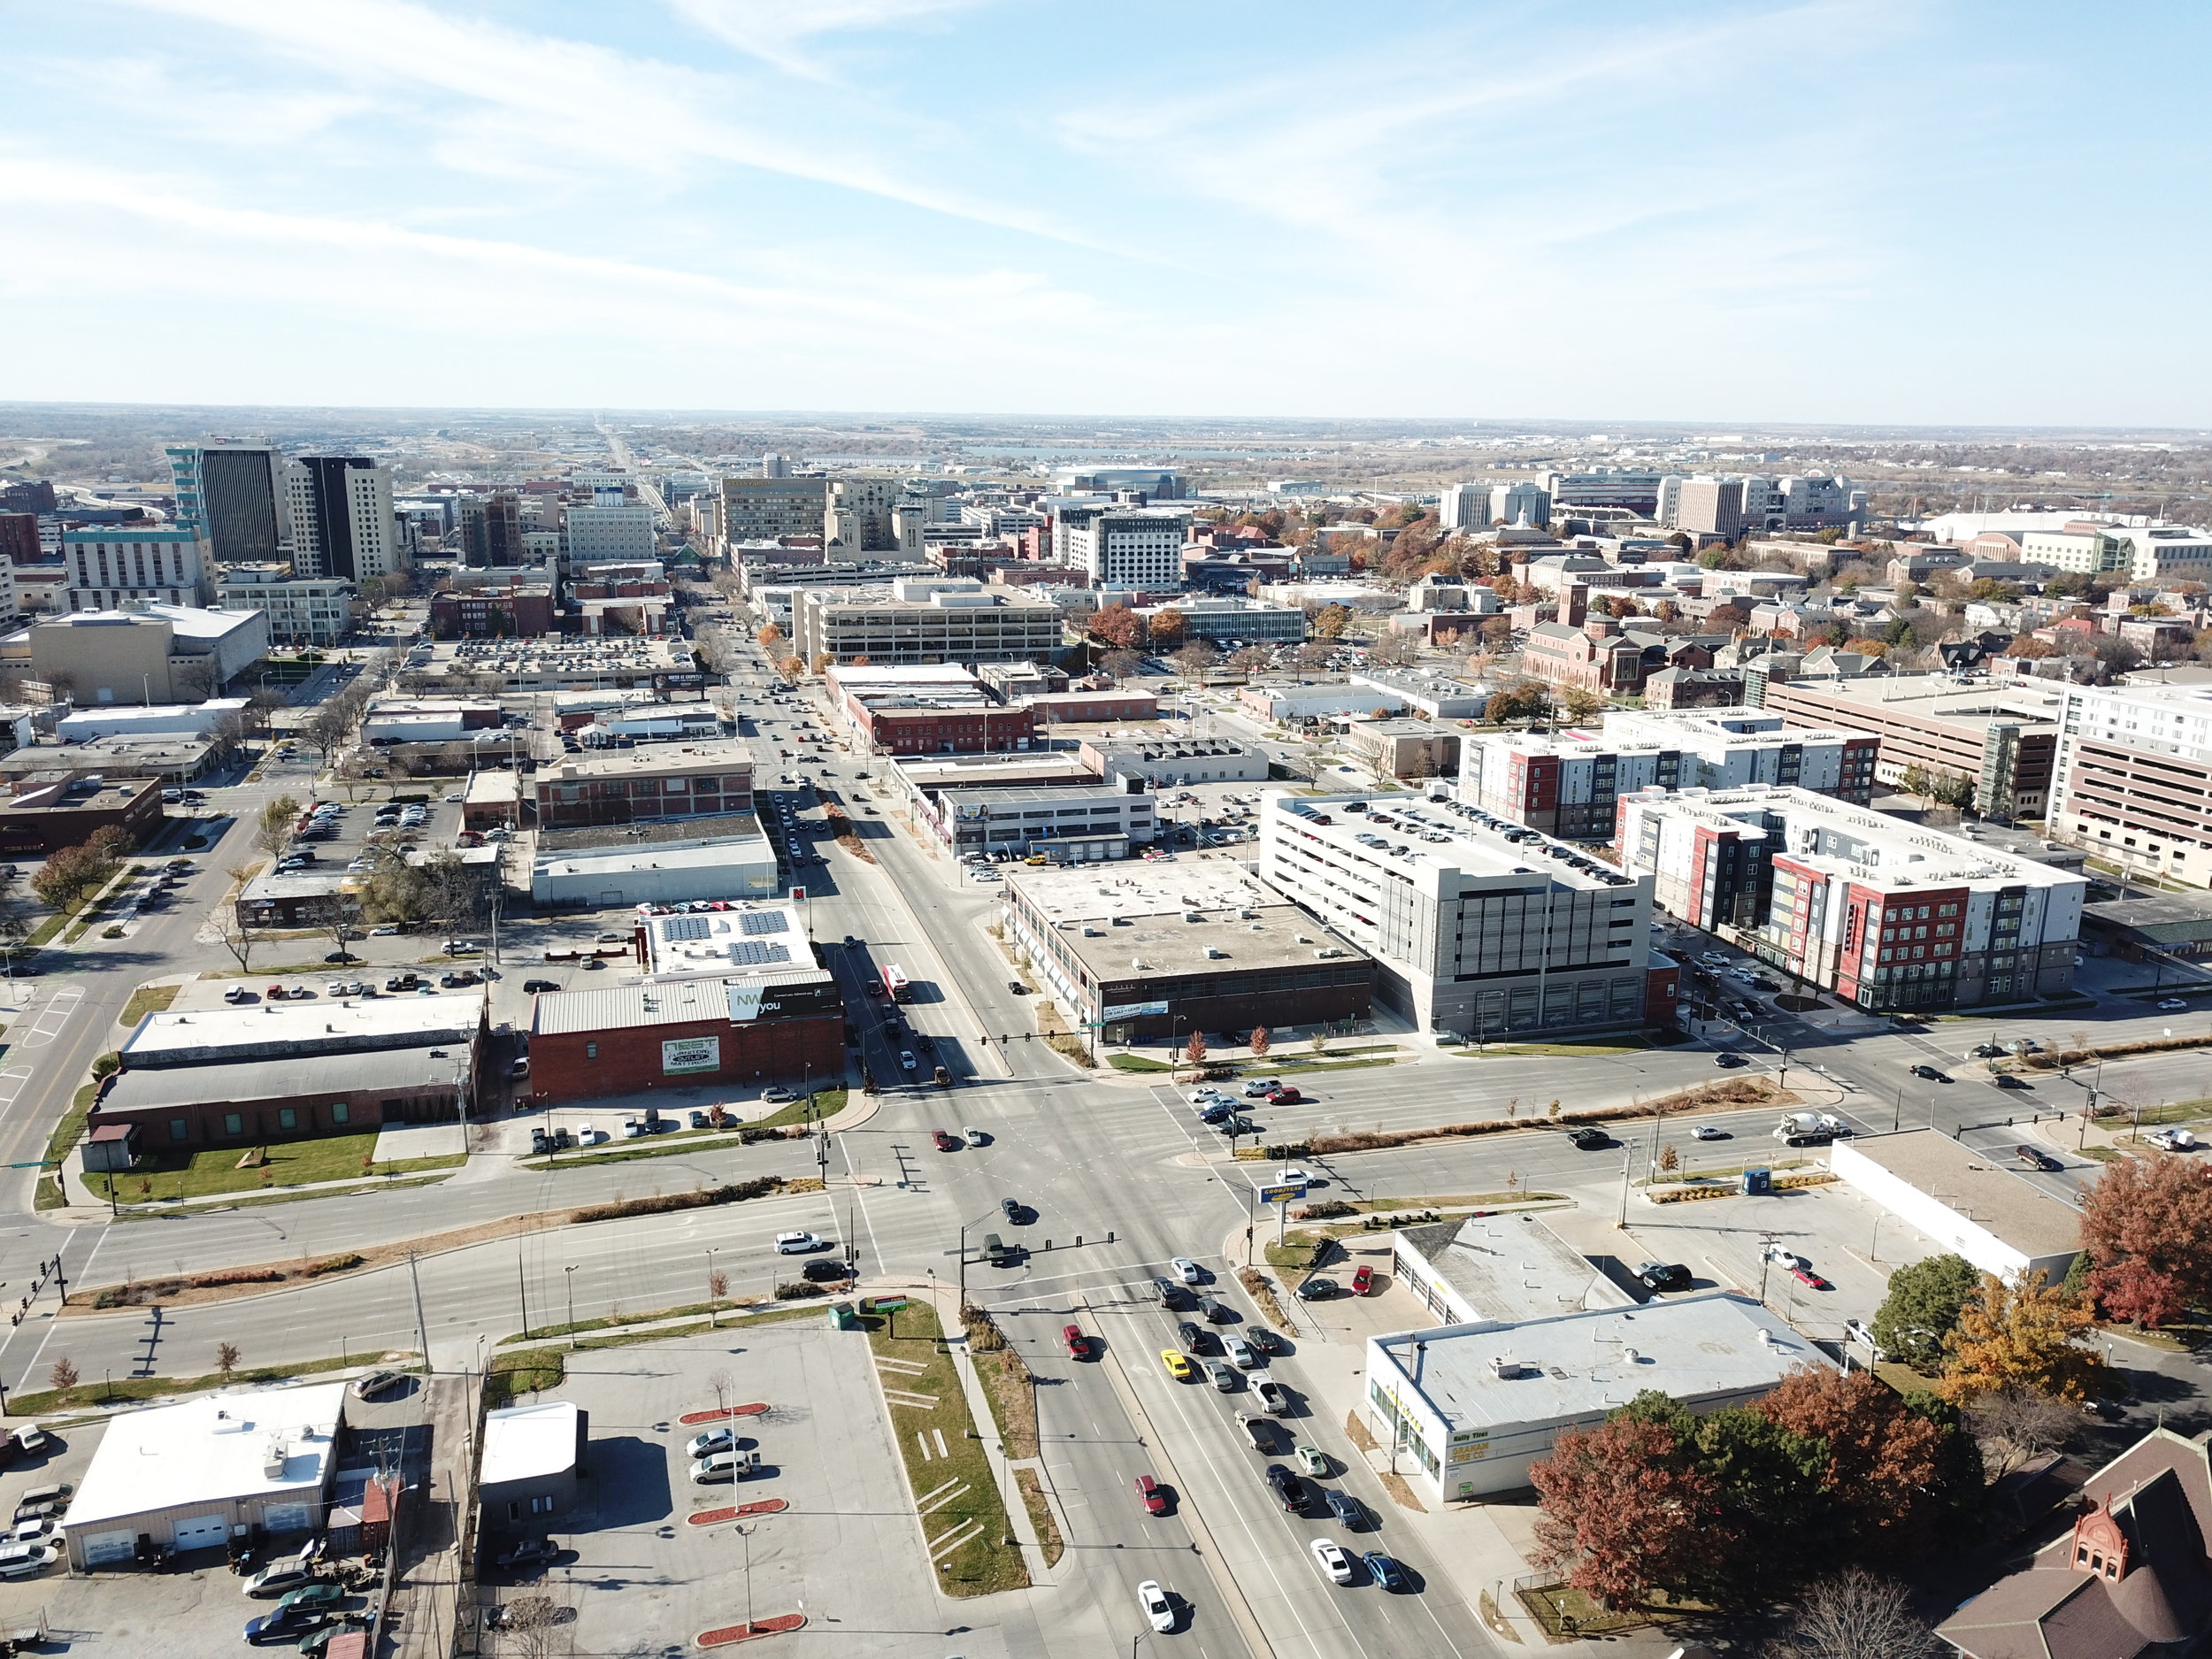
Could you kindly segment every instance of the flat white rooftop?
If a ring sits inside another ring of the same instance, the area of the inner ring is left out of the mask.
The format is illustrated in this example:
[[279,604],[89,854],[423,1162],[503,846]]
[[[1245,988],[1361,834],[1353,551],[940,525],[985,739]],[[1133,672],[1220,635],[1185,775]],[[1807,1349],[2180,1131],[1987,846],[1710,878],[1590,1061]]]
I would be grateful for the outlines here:
[[1422,866],[1476,879],[1511,875],[1541,875],[1569,887],[1633,887],[1636,879],[1591,856],[1586,849],[1496,818],[1486,811],[1445,797],[1433,798],[1402,793],[1301,797],[1280,790],[1269,792],[1261,812],[1263,833],[1276,821],[1352,849],[1356,856],[1390,870],[1409,872]]
[[479,1483],[486,1486],[552,1476],[569,1471],[577,1465],[579,1408],[571,1402],[545,1402],[488,1412],[486,1416]]
[[1394,1382],[1420,1394],[1455,1432],[1602,1415],[1651,1388],[1684,1401],[1765,1392],[1794,1366],[1828,1364],[1815,1345],[1749,1298],[1717,1292],[1620,1309],[1597,1309],[1531,1320],[1445,1326],[1371,1338],[1370,1353],[1398,1372]]
[[483,1001],[480,990],[463,994],[392,995],[342,1001],[318,998],[312,1004],[266,1002],[186,1012],[159,1012],[148,1015],[120,1047],[125,1066],[174,1064],[194,1058],[285,1047],[343,1048],[349,1041],[383,1048],[449,1040],[465,1041],[482,1023]]
[[111,1420],[66,1512],[65,1525],[72,1532],[153,1511],[196,1503],[319,1490],[330,1464],[348,1385],[338,1383],[242,1394],[229,1393],[125,1413]]

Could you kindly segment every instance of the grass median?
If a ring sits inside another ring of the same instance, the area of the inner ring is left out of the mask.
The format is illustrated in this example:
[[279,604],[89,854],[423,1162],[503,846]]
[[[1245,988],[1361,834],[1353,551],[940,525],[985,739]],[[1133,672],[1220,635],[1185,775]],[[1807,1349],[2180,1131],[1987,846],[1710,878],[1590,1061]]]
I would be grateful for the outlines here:
[[[375,1131],[273,1143],[260,1148],[224,1148],[182,1155],[158,1154],[142,1157],[131,1170],[117,1174],[87,1173],[85,1186],[100,1197],[121,1202],[144,1202],[204,1197],[355,1179],[365,1176],[411,1174],[457,1167],[466,1161],[462,1154],[396,1160],[374,1160]],[[244,1163],[253,1150],[260,1150],[265,1162]]]
[[862,1315],[897,1443],[941,1588],[948,1596],[970,1597],[1025,1587],[1031,1582],[990,1464],[933,1308],[926,1302],[912,1302],[892,1315]]

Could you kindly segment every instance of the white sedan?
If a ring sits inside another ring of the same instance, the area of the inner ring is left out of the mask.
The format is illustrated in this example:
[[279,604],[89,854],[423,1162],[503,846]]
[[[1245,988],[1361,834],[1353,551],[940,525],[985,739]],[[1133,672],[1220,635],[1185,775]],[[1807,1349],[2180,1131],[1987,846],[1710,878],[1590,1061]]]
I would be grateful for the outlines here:
[[782,1232],[775,1235],[775,1244],[780,1254],[801,1254],[812,1252],[823,1247],[824,1240],[809,1231]]
[[1202,1271],[1195,1261],[1190,1258],[1179,1256],[1171,1259],[1171,1265],[1176,1271],[1182,1283],[1194,1286],[1202,1283],[1203,1277]]
[[1709,1124],[1699,1124],[1692,1131],[1693,1138],[1701,1141],[1718,1141],[1729,1138],[1731,1133],[1717,1125]]
[[1354,1574],[1351,1557],[1340,1546],[1330,1540],[1317,1538],[1310,1543],[1310,1549],[1320,1568],[1333,1583],[1341,1586],[1352,1584]]
[[1164,1633],[1173,1632],[1176,1621],[1176,1614],[1171,1601],[1158,1582],[1147,1580],[1141,1583],[1136,1589],[1141,1606],[1154,1631]]

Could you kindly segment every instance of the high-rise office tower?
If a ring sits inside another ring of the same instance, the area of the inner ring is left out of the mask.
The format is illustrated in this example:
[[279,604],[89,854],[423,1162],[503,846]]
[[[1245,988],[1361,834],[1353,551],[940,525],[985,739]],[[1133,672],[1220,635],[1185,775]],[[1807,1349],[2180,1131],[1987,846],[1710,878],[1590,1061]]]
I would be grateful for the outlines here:
[[789,465],[788,457],[780,454],[770,453],[763,457],[761,477],[768,479],[783,479],[789,476]]
[[289,464],[284,476],[295,540],[294,567],[301,575],[342,577],[365,583],[403,569],[405,557],[394,512],[391,470],[363,457],[307,457]]
[[286,562],[294,557],[291,518],[283,480],[285,457],[266,442],[211,438],[200,444],[170,446],[166,450],[174,481],[178,527],[193,530],[212,549],[215,559],[221,564]]

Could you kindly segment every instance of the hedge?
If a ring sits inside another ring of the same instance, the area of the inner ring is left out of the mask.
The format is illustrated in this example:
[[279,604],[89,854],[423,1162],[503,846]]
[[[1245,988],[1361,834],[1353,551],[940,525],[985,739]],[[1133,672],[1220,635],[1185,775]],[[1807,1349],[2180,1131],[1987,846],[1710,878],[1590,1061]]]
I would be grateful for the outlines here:
[[768,1176],[713,1187],[614,1202],[610,1203],[582,1207],[571,1211],[568,1219],[572,1223],[594,1222],[637,1216],[669,1213],[749,1200],[772,1194],[783,1187],[784,1177]]

